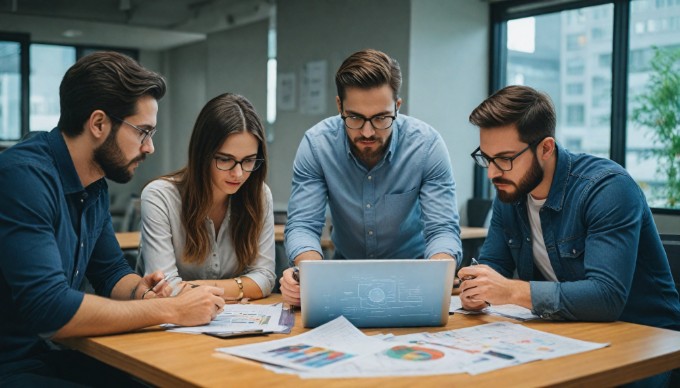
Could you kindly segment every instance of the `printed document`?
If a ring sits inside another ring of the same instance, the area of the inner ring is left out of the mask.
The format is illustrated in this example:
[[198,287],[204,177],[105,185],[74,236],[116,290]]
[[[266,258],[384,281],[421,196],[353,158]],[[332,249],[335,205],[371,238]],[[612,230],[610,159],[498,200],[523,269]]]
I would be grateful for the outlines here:
[[532,320],[540,318],[528,309],[514,304],[498,305],[493,305],[477,311],[464,310],[462,307],[462,303],[459,295],[452,295],[449,310],[450,313],[457,313],[470,315],[479,314],[485,314],[501,316],[522,321]]
[[229,332],[235,333],[256,330],[261,330],[265,332],[272,332],[285,333],[290,332],[291,322],[290,327],[284,323],[285,319],[284,314],[289,314],[288,310],[283,310],[283,303],[269,305],[247,304],[226,304],[223,311],[215,317],[215,319],[206,325],[191,327],[185,327],[168,324],[163,326],[169,329],[167,331],[193,334]]

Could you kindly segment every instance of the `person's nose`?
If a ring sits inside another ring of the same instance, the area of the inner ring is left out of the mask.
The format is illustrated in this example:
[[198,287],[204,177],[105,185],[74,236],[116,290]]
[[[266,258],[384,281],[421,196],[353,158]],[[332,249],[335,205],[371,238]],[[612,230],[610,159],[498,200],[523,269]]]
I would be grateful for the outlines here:
[[504,172],[493,163],[489,163],[489,165],[487,169],[487,178],[491,180],[497,177],[498,177],[502,176]]
[[232,176],[239,178],[243,175],[243,171],[241,163],[237,163],[230,171]]
[[149,136],[142,144],[141,151],[147,154],[153,154],[155,150],[154,144],[153,143],[153,139]]
[[360,130],[361,131],[361,135],[366,138],[370,138],[375,133],[375,129],[374,129],[370,120],[366,120]]

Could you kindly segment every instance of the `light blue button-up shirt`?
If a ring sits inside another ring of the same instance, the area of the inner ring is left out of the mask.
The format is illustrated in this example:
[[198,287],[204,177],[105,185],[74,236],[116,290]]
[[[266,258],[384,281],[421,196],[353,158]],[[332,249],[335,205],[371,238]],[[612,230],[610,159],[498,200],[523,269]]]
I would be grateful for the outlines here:
[[461,260],[460,228],[455,195],[455,184],[448,152],[442,137],[431,127],[422,121],[400,114],[392,126],[392,133],[387,152],[375,167],[369,169],[351,153],[350,146],[341,117],[335,116],[322,121],[307,131],[299,147],[293,166],[292,192],[288,208],[288,220],[285,231],[286,253],[291,261],[305,251],[318,251],[321,255],[320,237],[325,221],[326,206],[329,206],[333,225],[331,237],[335,244],[335,259],[385,259],[428,258],[437,253],[446,253]]

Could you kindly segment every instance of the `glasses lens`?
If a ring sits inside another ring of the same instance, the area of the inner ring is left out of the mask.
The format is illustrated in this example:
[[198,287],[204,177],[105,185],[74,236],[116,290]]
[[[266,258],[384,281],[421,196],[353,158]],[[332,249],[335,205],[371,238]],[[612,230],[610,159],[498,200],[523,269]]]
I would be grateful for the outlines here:
[[509,159],[501,158],[497,158],[493,160],[495,164],[500,170],[505,171],[510,171],[512,168],[512,161]]
[[262,159],[244,159],[242,163],[242,167],[244,171],[246,171],[251,172],[256,170],[260,167],[262,163]]
[[483,155],[479,154],[474,154],[473,157],[474,160],[477,165],[481,167],[486,168],[489,166],[489,162],[488,161]]
[[345,123],[348,128],[353,129],[357,129],[362,128],[365,122],[365,119],[360,117],[354,116],[348,116],[346,117],[345,118]]
[[392,124],[393,120],[392,117],[386,116],[376,116],[371,119],[371,122],[376,129],[385,129],[389,128]]
[[235,165],[236,164],[235,160],[234,160],[230,158],[215,158],[216,163],[216,167],[221,170],[228,170],[232,169]]

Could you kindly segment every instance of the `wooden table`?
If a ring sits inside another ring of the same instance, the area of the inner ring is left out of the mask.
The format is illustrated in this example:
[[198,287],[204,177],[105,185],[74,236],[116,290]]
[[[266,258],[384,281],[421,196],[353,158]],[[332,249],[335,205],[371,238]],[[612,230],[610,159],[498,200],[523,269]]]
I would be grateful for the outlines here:
[[[285,338],[281,333],[264,337],[237,338],[225,340],[202,335],[168,333],[155,327],[134,333],[99,337],[65,340],[60,342],[136,376],[155,385],[164,386],[248,387],[257,386],[277,387],[281,386],[302,387],[352,387],[379,386],[388,387],[439,386],[502,387],[526,386],[609,386],[622,384],[680,367],[680,333],[667,330],[621,322],[607,323],[588,323],[576,322],[566,323],[534,321],[522,323],[528,327],[581,340],[611,343],[607,348],[549,360],[539,361],[473,376],[466,374],[384,378],[303,380],[294,375],[281,375],[266,370],[258,363],[215,352],[214,348]],[[436,331],[460,328],[507,319],[491,316],[473,316],[458,314],[450,316],[447,327],[425,328],[378,329],[364,330],[367,334],[391,332],[397,335],[424,331]],[[298,311],[291,336],[304,332]],[[276,294],[259,303],[273,303],[280,300],[280,295]]]
[[137,249],[139,246],[141,238],[140,232],[136,231],[134,232],[123,232],[115,233],[117,239],[120,246],[122,250],[129,249]]

